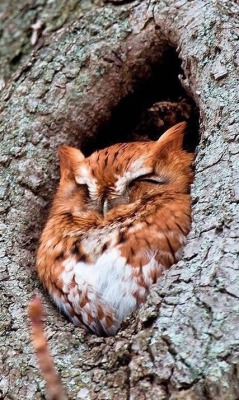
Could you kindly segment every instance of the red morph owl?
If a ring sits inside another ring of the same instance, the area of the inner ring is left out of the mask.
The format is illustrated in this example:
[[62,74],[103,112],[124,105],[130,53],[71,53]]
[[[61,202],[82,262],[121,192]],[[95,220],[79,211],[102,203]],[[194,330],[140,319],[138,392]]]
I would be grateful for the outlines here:
[[167,130],[158,141],[123,143],[113,145],[105,149],[95,152],[86,159],[80,150],[65,145],[60,148],[60,162],[61,178],[48,220],[41,237],[37,258],[37,268],[40,279],[61,311],[76,325],[82,327],[93,333],[106,336],[116,334],[123,319],[144,302],[151,286],[156,283],[164,271],[179,260],[190,228],[191,214],[190,186],[193,178],[192,168],[193,154],[185,151],[182,147],[186,123],[182,122]]

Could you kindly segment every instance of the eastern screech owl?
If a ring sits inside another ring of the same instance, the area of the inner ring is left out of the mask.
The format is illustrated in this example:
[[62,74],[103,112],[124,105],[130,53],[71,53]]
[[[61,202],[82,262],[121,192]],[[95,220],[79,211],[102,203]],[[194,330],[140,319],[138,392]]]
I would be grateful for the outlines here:
[[181,149],[186,123],[182,122],[174,126],[164,133],[158,141],[123,143],[113,145],[105,149],[97,151],[86,159],[80,150],[66,146],[60,147],[60,161],[61,177],[46,227],[43,231],[37,256],[37,268],[40,279],[57,305],[75,325],[81,326],[98,335],[115,335],[123,319],[144,302],[151,286],[157,282],[163,271],[178,261],[190,227],[191,204],[189,191],[193,176],[191,168],[193,155]]

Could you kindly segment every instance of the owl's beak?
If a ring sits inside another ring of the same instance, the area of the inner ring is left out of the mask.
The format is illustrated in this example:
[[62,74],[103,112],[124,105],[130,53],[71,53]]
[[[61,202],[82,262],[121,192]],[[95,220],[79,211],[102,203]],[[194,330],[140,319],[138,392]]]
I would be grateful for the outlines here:
[[103,203],[103,216],[105,216],[108,211],[108,201],[106,198]]

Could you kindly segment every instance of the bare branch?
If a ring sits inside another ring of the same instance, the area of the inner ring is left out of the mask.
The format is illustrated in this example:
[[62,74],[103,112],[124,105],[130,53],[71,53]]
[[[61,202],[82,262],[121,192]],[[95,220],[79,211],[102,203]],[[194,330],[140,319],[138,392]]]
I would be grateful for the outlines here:
[[67,400],[67,397],[63,388],[59,374],[56,372],[53,358],[50,353],[47,343],[47,339],[44,332],[43,321],[43,310],[42,305],[40,299],[37,297],[30,302],[28,309],[28,312],[31,324],[31,336],[32,342],[38,361],[39,367],[45,381],[49,400]]

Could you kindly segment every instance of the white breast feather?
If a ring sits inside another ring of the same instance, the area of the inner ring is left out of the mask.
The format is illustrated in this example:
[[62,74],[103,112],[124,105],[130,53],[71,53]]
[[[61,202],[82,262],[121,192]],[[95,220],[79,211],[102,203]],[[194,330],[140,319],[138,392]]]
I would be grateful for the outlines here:
[[[76,262],[74,258],[69,258],[65,260],[63,264],[64,268],[61,278],[64,282],[63,291],[65,292],[69,291],[69,284],[73,276],[80,292],[90,288],[89,299],[94,300],[97,294],[111,307],[116,310],[117,319],[121,321],[134,310],[137,304],[134,294],[140,290],[140,294],[144,296],[146,291],[143,287],[139,287],[136,279],[133,275],[133,267],[126,263],[126,259],[120,255],[119,250],[115,248],[106,252],[98,258],[95,264],[90,265],[83,262]],[[147,286],[151,286],[152,282],[149,276],[155,269],[161,268],[154,257],[150,259],[149,263],[142,268],[143,277]],[[71,300],[76,306],[76,296],[78,303],[79,299],[72,291]]]

